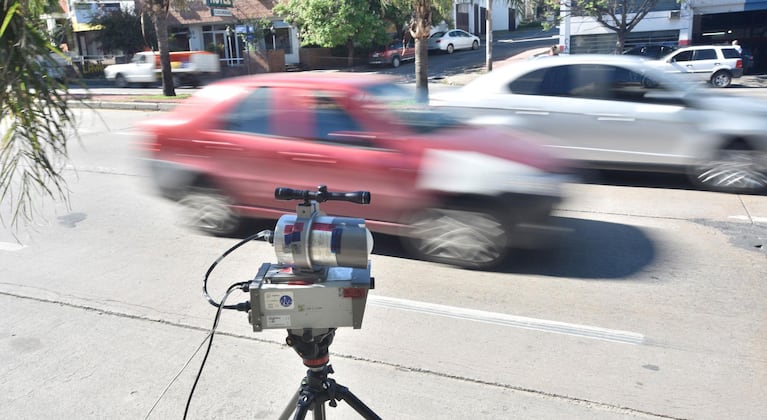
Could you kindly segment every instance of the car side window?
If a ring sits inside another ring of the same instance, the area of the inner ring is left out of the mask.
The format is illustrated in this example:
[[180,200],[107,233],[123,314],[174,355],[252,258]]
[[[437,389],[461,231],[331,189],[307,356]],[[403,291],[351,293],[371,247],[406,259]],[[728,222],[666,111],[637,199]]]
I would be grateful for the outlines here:
[[696,50],[694,55],[694,59],[695,61],[706,60],[715,60],[717,59],[717,55],[715,50],[713,49],[702,49],[700,50]]
[[330,95],[319,95],[315,97],[314,109],[316,125],[315,138],[320,141],[349,144],[348,134],[362,131],[358,124],[350,114]]
[[271,134],[268,122],[269,121],[271,92],[270,88],[257,88],[251,92],[241,101],[227,114],[222,117],[223,124],[222,129],[229,131],[233,131],[260,134]]
[[572,89],[571,70],[570,66],[556,66],[548,69],[541,81],[540,91],[542,95],[553,96],[569,96]]
[[569,71],[567,66],[557,66],[535,70],[519,77],[510,83],[508,87],[511,93],[525,95],[564,96],[569,92]]
[[662,92],[667,89],[661,85],[650,76],[645,75],[629,69],[621,67],[612,67],[610,79],[611,81],[608,97],[613,100],[646,103],[666,103],[668,101],[662,97],[649,95],[650,92]]
[[672,62],[680,62],[691,61],[692,59],[693,51],[682,51],[672,57]]
[[730,59],[737,58],[741,58],[741,53],[739,53],[736,49],[732,48],[724,48],[720,51],[722,51],[724,58]]
[[613,77],[613,67],[609,66],[592,64],[584,64],[582,65],[575,65],[570,67],[570,90],[568,96],[589,99],[611,99],[610,94],[610,90],[611,86],[614,82]]
[[523,75],[513,80],[507,87],[510,93],[524,95],[534,95],[541,94],[540,90],[540,86],[547,69],[543,69],[539,70],[536,70]]

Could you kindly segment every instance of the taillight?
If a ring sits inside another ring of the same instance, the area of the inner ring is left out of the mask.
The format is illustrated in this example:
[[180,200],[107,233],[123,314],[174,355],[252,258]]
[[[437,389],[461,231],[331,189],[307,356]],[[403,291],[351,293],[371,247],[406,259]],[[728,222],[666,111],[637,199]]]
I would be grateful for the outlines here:
[[743,67],[742,64],[742,60],[740,59],[738,59],[736,63],[736,68],[740,68],[739,69]]

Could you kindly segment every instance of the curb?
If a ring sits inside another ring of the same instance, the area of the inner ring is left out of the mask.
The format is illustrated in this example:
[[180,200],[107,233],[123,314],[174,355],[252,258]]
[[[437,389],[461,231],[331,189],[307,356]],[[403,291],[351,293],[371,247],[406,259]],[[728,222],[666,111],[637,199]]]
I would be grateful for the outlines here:
[[159,103],[147,102],[130,102],[108,101],[76,100],[71,100],[67,102],[69,106],[80,108],[101,109],[123,110],[142,111],[168,111],[176,107],[180,102]]

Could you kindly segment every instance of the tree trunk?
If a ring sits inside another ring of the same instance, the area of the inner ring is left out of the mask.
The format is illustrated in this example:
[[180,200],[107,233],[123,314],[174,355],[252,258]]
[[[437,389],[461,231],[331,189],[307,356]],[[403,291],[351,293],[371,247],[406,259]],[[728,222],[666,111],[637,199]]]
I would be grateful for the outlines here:
[[415,0],[414,18],[410,25],[410,31],[411,35],[415,41],[415,47],[416,51],[415,62],[416,96],[416,101],[427,103],[429,95],[428,90],[428,39],[431,28],[431,0]]
[[168,9],[160,5],[155,4],[152,8],[152,20],[155,27],[160,55],[163,96],[176,96],[174,86],[169,53],[169,42],[167,28],[167,21]]
[[349,39],[347,42],[347,48],[348,52],[347,61],[347,67],[352,68],[354,64],[354,43],[353,39]]
[[627,31],[620,30],[616,32],[617,37],[616,42],[615,54],[622,54],[624,49],[625,39],[626,33]]
[[486,19],[486,66],[487,72],[492,72],[492,40],[493,36],[492,31],[492,4],[493,0],[487,0]]
[[428,83],[428,38],[415,38],[415,65],[416,87],[416,101],[422,103],[428,103],[429,98]]

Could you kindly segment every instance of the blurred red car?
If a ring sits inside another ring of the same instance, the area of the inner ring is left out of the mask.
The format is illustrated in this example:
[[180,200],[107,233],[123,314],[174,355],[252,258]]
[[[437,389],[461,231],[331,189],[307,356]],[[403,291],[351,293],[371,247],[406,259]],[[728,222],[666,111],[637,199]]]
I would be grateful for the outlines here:
[[315,190],[322,183],[332,191],[371,191],[372,201],[366,206],[335,202],[323,203],[326,214],[365,218],[371,231],[401,236],[407,248],[421,258],[474,268],[488,268],[503,260],[509,247],[530,245],[538,228],[548,227],[553,206],[560,200],[562,162],[545,153],[537,144],[527,141],[519,132],[465,125],[445,115],[415,104],[413,92],[389,78],[377,75],[308,72],[258,75],[229,79],[207,86],[171,112],[146,124],[148,160],[156,187],[166,197],[176,200],[188,211],[188,223],[211,234],[226,235],[236,232],[243,218],[276,219],[295,210],[295,203],[274,200],[275,187]]

